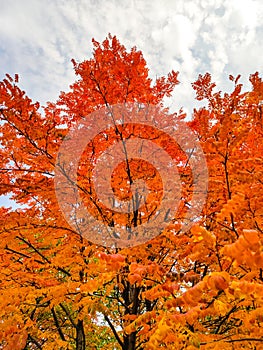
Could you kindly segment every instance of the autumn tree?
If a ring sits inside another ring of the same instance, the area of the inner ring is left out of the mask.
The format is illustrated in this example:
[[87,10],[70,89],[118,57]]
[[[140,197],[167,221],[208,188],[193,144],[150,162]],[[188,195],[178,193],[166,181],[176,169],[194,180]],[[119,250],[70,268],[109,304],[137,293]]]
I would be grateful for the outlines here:
[[[101,44],[93,40],[94,50],[92,59],[79,63],[72,61],[78,80],[70,86],[70,92],[62,93],[57,103],[47,103],[42,114],[39,104],[32,102],[18,86],[18,77],[8,77],[0,84],[1,128],[1,194],[10,196],[18,205],[13,208],[1,208],[1,232],[0,255],[1,270],[0,347],[4,349],[121,349],[125,350],[165,348],[169,349],[262,348],[263,272],[262,231],[263,227],[262,138],[262,116],[263,82],[257,73],[249,77],[253,88],[248,92],[242,92],[239,78],[229,77],[233,84],[233,92],[223,94],[216,90],[209,74],[201,75],[193,85],[198,100],[206,100],[208,106],[194,111],[191,121],[186,121],[182,111],[172,114],[162,105],[163,97],[169,96],[178,83],[177,73],[173,72],[153,82],[149,77],[147,67],[141,52],[134,48],[129,52],[111,35]],[[111,174],[108,167],[111,158],[119,160]],[[170,177],[171,159],[176,165],[177,173]],[[108,236],[97,228],[97,221],[107,228]],[[171,195],[162,213],[162,201],[166,195]],[[92,138],[84,139],[89,130],[97,130]],[[110,126],[101,130],[100,126],[108,117]],[[84,209],[94,218],[94,222],[88,222]],[[119,144],[122,157],[112,151]],[[177,140],[165,130],[176,130]],[[155,121],[154,126],[146,123],[149,118]],[[160,149],[168,155],[168,164]],[[128,146],[135,152],[129,157]]]

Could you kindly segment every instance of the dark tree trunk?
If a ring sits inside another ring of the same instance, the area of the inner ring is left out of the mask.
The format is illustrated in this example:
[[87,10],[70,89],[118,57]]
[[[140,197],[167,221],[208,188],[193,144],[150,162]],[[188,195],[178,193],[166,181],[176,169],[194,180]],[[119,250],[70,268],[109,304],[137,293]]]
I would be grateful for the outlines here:
[[78,320],[78,322],[76,326],[76,350],[84,350],[86,349],[85,342],[85,335],[84,331],[83,322],[82,320]]
[[134,332],[126,336],[124,336],[123,346],[123,350],[135,350],[136,346],[136,332]]
[[[123,293],[123,297],[126,305],[130,305],[130,307],[126,309],[126,314],[137,315],[139,314],[139,304],[140,306],[139,296],[140,288],[135,286],[130,285],[130,283],[126,281],[125,289],[124,289]],[[126,336],[124,333],[123,344],[123,350],[135,350],[136,348],[136,340],[137,332],[134,332]]]

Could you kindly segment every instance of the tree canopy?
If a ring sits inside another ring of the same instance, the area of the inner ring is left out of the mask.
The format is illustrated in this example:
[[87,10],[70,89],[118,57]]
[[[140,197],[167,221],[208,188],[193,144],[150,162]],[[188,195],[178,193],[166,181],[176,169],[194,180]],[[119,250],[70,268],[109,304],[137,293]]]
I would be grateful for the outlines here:
[[[209,73],[202,75],[192,84],[197,100],[204,101],[204,107],[194,110],[191,120],[187,119],[183,112],[171,113],[163,104],[164,96],[170,96],[178,82],[178,73],[173,72],[152,82],[142,53],[134,47],[129,53],[116,37],[109,35],[102,44],[93,40],[94,49],[92,58],[81,63],[73,62],[77,79],[70,87],[70,92],[62,92],[57,102],[46,104],[42,112],[38,102],[33,102],[19,87],[18,76],[8,76],[0,84],[0,149],[1,195],[7,195],[18,204],[12,208],[1,207],[0,276],[0,349],[77,349],[120,349],[124,350],[147,349],[263,349],[263,143],[263,83],[258,73],[250,75],[251,90],[244,92],[238,77],[229,76],[234,88],[228,94],[217,90]],[[86,143],[78,157],[68,141],[71,130],[79,130],[84,125],[84,132],[72,134],[82,140],[89,129],[97,128],[99,123],[98,133]],[[112,240],[108,241],[96,225],[86,221],[83,207],[99,222],[106,227]],[[160,207],[165,195],[164,184],[172,195],[159,221]],[[100,121],[107,116],[112,119],[108,129],[101,130]],[[165,132],[168,128],[178,131],[178,140]],[[174,179],[170,172],[170,160],[177,164]],[[122,151],[122,158],[111,150],[117,143]],[[136,151],[131,158],[126,148],[129,143]],[[125,242],[118,246],[120,228]],[[132,117],[118,124],[117,119],[124,118],[126,114]],[[145,151],[139,160],[137,146]],[[112,159],[122,160],[117,164],[108,165]],[[145,122],[149,115],[156,125]],[[170,158],[165,164],[162,151]],[[77,161],[77,169],[73,169],[74,157]],[[101,167],[99,159],[106,161]]]

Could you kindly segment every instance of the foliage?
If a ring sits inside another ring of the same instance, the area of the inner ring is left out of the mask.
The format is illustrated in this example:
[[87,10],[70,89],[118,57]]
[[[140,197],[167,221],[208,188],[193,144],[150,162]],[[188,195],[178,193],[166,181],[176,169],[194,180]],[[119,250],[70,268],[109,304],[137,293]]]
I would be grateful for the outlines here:
[[[87,241],[66,222],[57,202],[54,187],[54,170],[58,149],[69,128],[99,108],[113,104],[133,102],[160,107],[170,124],[174,123],[174,118],[185,119],[181,112],[176,115],[169,115],[162,105],[163,96],[169,96],[178,82],[177,73],[173,72],[152,82],[142,53],[134,48],[128,53],[115,37],[110,36],[101,44],[94,41],[93,58],[78,64],[73,62],[78,79],[71,87],[70,93],[61,93],[58,103],[48,103],[41,114],[39,104],[32,102],[18,86],[18,77],[13,78],[9,76],[0,83],[1,129],[0,167],[1,171],[0,195],[10,195],[19,208],[1,208],[0,275],[0,349],[126,349],[242,349],[263,349],[262,317],[263,307],[263,172],[262,117],[263,83],[257,72],[249,77],[253,88],[248,92],[242,92],[239,78],[230,77],[234,90],[230,93],[213,92],[216,86],[208,73],[199,77],[193,85],[198,100],[207,100],[208,106],[194,111],[191,121],[184,121],[197,135],[206,157],[209,174],[209,188],[206,202],[198,222],[187,232],[181,232],[177,219],[184,215],[188,199],[192,197],[193,183],[187,158],[178,147],[154,130],[152,135],[157,144],[167,148],[174,159],[180,160],[179,173],[184,185],[182,192],[182,203],[174,219],[160,235],[139,246],[120,249],[106,248]],[[78,183],[84,201],[89,201],[93,190],[90,180],[95,158],[114,141],[138,136],[140,131],[135,128],[107,132],[108,142],[100,143],[101,133],[85,151],[78,175]],[[116,181],[112,185],[120,199],[131,198],[130,188],[123,183],[137,178],[147,182],[152,192],[161,192],[159,175],[144,161],[128,160],[129,175],[123,163],[116,172]],[[155,209],[151,207],[144,218],[136,212],[126,215],[112,215],[105,209],[97,214],[98,218],[113,226],[118,220],[127,227],[146,221]]]

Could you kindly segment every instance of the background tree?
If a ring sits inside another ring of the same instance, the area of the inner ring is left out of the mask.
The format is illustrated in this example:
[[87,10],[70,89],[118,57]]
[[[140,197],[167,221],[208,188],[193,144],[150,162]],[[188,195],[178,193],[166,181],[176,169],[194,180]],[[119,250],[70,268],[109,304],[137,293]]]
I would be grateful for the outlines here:
[[[263,83],[257,73],[251,76],[252,90],[243,94],[238,78],[230,77],[234,85],[233,92],[229,94],[214,92],[215,85],[207,73],[193,84],[198,100],[207,99],[208,106],[194,111],[192,120],[185,123],[194,130],[205,153],[209,172],[209,189],[206,203],[198,221],[188,232],[181,231],[177,221],[185,214],[187,205],[193,194],[193,180],[188,157],[173,141],[155,130],[151,130],[151,137],[177,161],[179,174],[183,184],[181,204],[174,219],[160,235],[139,246],[121,249],[107,248],[88,241],[67,223],[58,205],[54,187],[54,172],[58,150],[68,130],[95,111],[119,103],[134,103],[157,106],[170,124],[174,123],[174,116],[162,107],[163,96],[169,96],[177,83],[177,73],[173,72],[152,82],[142,54],[134,48],[128,53],[114,36],[110,36],[101,44],[94,41],[93,58],[79,64],[73,62],[78,79],[67,93],[62,93],[57,103],[48,103],[41,114],[38,104],[31,101],[18,87],[18,77],[8,77],[0,84],[1,128],[1,194],[9,194],[19,204],[19,209],[1,208],[0,277],[1,281],[0,316],[0,347],[7,349],[120,349],[124,350],[165,348],[169,349],[262,348],[262,273],[263,263],[262,240],[262,111]],[[135,127],[109,129],[105,134],[98,134],[87,147],[81,160],[77,182],[84,202],[97,205],[91,175],[96,157],[114,142],[139,136],[140,130]],[[131,199],[131,182],[138,179],[145,181],[151,192],[157,191],[156,203],[162,190],[157,172],[145,161],[127,159],[127,163],[117,167],[112,185],[120,199]],[[151,206],[144,217],[137,209],[129,215],[112,214],[103,208],[92,213],[112,227],[120,221],[126,228],[146,222],[156,209]],[[150,131],[145,128],[142,136],[149,137]]]

